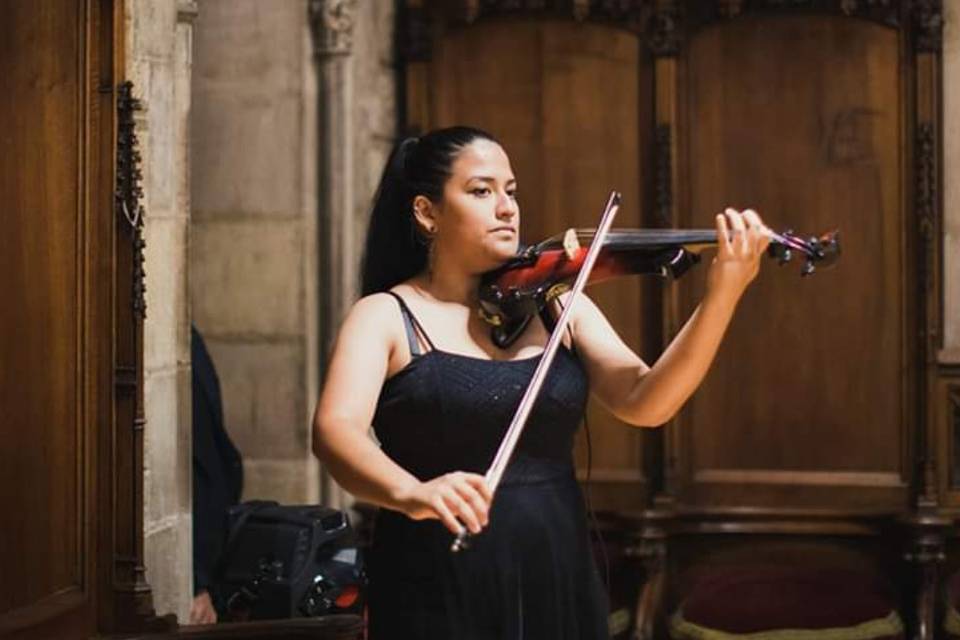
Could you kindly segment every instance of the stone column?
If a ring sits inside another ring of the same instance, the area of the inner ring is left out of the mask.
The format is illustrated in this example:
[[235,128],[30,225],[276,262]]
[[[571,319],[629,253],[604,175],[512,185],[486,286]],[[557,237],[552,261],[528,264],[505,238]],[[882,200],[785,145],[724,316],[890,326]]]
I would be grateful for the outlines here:
[[193,22],[198,10],[194,0],[127,0],[125,4],[126,48],[126,73],[144,109],[137,114],[137,129],[141,145],[144,198],[145,280],[147,309],[144,330],[144,550],[147,580],[153,589],[155,608],[159,614],[176,613],[181,622],[187,618],[192,595],[190,359],[189,309],[187,303],[187,232],[190,218],[189,175],[188,167],[191,57]]
[[[317,74],[318,102],[319,182],[318,187],[319,226],[318,231],[320,260],[318,301],[319,305],[318,356],[321,371],[326,371],[329,352],[343,318],[358,295],[358,256],[354,221],[353,156],[353,86],[351,51],[356,0],[311,0],[309,6]],[[321,483],[321,495],[324,503],[335,508],[346,508],[353,500],[325,473]]]

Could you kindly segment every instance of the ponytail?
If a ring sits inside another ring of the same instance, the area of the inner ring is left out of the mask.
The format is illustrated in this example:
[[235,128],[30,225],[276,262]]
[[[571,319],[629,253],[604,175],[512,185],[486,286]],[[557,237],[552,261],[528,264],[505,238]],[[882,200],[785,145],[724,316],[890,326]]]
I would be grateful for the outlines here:
[[496,141],[490,134],[474,128],[458,126],[433,131],[419,138],[405,138],[393,148],[382,175],[374,199],[366,240],[362,268],[361,292],[363,296],[384,291],[419,274],[427,267],[428,255],[427,242],[418,229],[413,214],[413,199],[422,194],[438,205],[442,199],[444,185],[452,172],[452,165],[461,149],[478,139]]
[[405,174],[406,159],[417,142],[416,138],[406,138],[394,147],[382,174],[375,196],[367,233],[362,268],[362,296],[387,290],[396,284],[412,277],[424,269],[427,263],[427,246],[417,239],[417,233],[412,210],[412,202],[415,194],[411,193]]

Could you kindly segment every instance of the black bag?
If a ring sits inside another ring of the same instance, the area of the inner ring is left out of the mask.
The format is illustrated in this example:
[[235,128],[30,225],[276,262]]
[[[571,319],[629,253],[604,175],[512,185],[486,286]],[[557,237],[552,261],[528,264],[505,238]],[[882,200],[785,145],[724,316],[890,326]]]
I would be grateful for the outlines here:
[[270,501],[249,501],[228,510],[227,539],[223,555],[218,565],[214,599],[223,620],[255,620],[318,616],[335,613],[358,613],[362,612],[365,581],[361,555],[352,529],[344,512],[315,505],[283,505]]

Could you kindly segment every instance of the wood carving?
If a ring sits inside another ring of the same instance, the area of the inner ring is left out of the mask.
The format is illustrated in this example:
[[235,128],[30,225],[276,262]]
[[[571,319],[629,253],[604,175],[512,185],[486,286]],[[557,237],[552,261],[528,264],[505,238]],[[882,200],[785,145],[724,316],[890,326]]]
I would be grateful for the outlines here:
[[127,223],[133,248],[133,308],[136,316],[142,319],[146,316],[144,256],[145,243],[142,232],[144,210],[142,204],[143,190],[141,185],[142,175],[140,167],[141,159],[133,114],[142,108],[140,101],[132,96],[132,85],[129,81],[120,85],[117,106],[118,112],[117,181],[115,199],[117,212]]

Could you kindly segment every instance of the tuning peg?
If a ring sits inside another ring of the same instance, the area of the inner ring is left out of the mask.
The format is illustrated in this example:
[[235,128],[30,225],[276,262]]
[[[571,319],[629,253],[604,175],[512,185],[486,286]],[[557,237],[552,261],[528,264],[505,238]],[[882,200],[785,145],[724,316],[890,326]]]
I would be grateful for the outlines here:
[[776,259],[779,265],[782,265],[788,262],[792,259],[792,251],[784,245],[771,243],[767,249],[767,254],[772,258]]
[[801,270],[801,276],[804,277],[813,274],[815,270],[815,266],[812,260],[807,260]]

